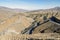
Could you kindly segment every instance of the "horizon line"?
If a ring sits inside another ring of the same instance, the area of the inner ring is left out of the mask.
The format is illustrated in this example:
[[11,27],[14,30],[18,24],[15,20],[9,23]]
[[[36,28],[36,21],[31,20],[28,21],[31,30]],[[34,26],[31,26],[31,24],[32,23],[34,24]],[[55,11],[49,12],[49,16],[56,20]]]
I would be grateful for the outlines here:
[[15,8],[11,7],[5,6],[0,6],[1,7],[3,7],[11,9],[17,9],[28,10],[42,10],[49,9],[57,7],[60,7],[60,6],[51,7],[49,8],[45,8],[33,9],[26,9],[20,8],[16,7],[18,8],[13,7]]

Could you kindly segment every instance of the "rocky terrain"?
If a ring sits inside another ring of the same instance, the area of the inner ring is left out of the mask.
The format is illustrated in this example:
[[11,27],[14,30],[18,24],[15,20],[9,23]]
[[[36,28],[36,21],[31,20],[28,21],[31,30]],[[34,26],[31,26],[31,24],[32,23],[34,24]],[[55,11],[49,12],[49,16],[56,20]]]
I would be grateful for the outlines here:
[[48,9],[44,9],[38,10],[28,11],[21,9],[13,9],[5,7],[0,7],[0,40],[32,40],[33,39],[34,40],[36,37],[36,40],[39,39],[43,39],[41,40],[45,39],[49,39],[60,40],[60,7],[57,7]]

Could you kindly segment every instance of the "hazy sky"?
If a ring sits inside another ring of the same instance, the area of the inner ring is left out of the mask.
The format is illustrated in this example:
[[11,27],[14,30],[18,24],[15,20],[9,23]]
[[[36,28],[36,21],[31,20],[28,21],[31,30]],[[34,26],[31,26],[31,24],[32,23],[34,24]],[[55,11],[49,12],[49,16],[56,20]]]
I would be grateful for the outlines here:
[[60,6],[60,0],[0,0],[0,6],[4,6],[12,8],[17,8],[30,10],[42,9],[51,8],[58,6]]

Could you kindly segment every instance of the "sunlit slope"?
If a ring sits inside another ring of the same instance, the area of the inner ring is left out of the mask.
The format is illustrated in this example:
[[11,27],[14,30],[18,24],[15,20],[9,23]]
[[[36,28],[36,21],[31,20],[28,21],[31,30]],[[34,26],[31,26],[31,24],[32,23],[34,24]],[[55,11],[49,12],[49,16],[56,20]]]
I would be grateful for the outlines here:
[[[33,21],[33,19],[25,17],[26,16],[16,15],[14,16],[13,16],[7,19],[0,23],[0,32],[1,32],[7,28],[13,26],[13,30],[15,26],[18,27],[18,25],[21,29],[29,26]],[[15,24],[17,25],[14,25]],[[22,26],[22,27],[21,28],[21,26]],[[18,29],[18,28],[17,27],[17,29]]]
[[[15,15],[15,14],[21,13],[21,12],[24,12],[25,10],[24,9],[12,9],[13,8],[3,7],[3,6],[0,6],[0,23],[2,20],[4,20],[12,16],[12,15]],[[26,11],[27,11],[27,10]]]

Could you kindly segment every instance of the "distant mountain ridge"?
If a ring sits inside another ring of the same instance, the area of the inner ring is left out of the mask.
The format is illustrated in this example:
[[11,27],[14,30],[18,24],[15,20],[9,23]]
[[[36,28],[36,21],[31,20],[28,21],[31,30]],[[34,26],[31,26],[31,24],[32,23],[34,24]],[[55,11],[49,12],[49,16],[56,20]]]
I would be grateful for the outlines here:
[[60,11],[60,7],[52,7],[54,8],[44,9],[39,9],[30,11],[30,12],[34,12],[45,11],[53,11],[51,10],[56,11]]
[[6,7],[0,6],[0,23],[3,19],[4,20],[14,15],[24,12],[28,11],[27,10],[21,9],[14,9]]
[[15,8],[14,9],[2,6],[0,6],[0,11],[1,9],[9,11],[20,12],[32,12],[41,11],[45,11],[49,10],[47,11],[52,10],[60,11],[60,7],[56,7],[47,9],[43,9],[33,10],[29,10],[31,11],[23,9]]
[[26,12],[27,10],[15,8],[15,9],[10,8],[6,7],[0,6],[0,10],[4,10],[16,12]]

